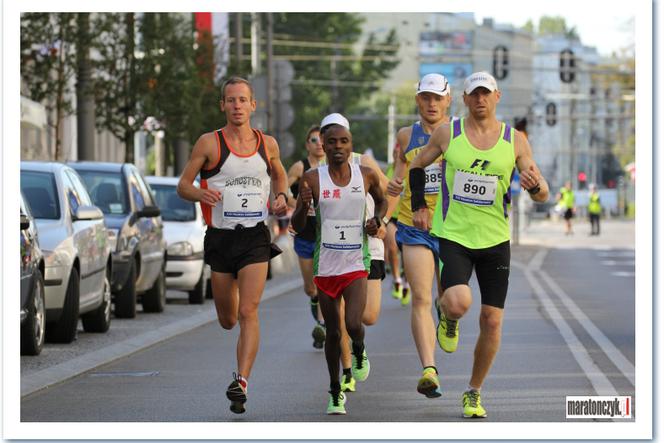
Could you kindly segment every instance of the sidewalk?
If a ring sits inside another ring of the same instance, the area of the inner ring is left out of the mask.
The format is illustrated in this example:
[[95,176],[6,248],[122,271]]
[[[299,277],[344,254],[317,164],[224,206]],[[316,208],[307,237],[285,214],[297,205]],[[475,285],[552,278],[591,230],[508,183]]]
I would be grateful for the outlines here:
[[600,231],[600,236],[590,236],[590,223],[585,219],[574,219],[572,225],[574,234],[566,236],[564,222],[562,219],[556,222],[550,220],[534,221],[519,233],[519,245],[530,246],[542,246],[554,248],[595,248],[599,249],[618,248],[635,249],[635,224],[634,220],[605,219],[601,220]]

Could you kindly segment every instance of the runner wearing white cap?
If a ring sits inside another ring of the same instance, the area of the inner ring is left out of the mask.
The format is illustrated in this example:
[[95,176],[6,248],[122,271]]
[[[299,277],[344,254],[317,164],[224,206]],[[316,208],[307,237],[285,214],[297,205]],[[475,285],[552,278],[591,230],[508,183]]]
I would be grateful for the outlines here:
[[[472,296],[468,283],[474,268],[481,292],[480,333],[475,347],[473,368],[468,388],[462,395],[463,417],[486,417],[487,413],[481,404],[480,389],[489,371],[500,345],[504,305],[507,294],[510,260],[510,231],[508,217],[511,198],[510,183],[515,170],[519,169],[521,184],[534,201],[542,202],[548,200],[548,186],[533,159],[531,148],[525,135],[496,119],[496,107],[501,97],[495,78],[486,72],[475,72],[465,79],[463,100],[468,110],[467,117],[436,129],[426,145],[412,162],[409,174],[414,225],[439,237],[440,246],[441,274],[440,283],[444,292],[439,301],[440,310],[437,337],[440,347],[447,352],[455,352],[459,336],[459,320],[470,308]],[[443,178],[441,194],[432,220],[430,203],[426,199],[426,167],[443,155]]]
[[[392,200],[401,196],[397,226],[396,242],[401,245],[404,271],[410,285],[412,297],[411,329],[422,368],[422,373],[417,385],[417,391],[429,398],[439,397],[441,393],[435,359],[435,325],[432,313],[432,286],[438,263],[438,241],[425,230],[416,227],[413,223],[410,196],[410,188],[407,172],[409,165],[428,140],[435,129],[449,123],[448,109],[450,105],[450,85],[443,75],[433,73],[423,76],[418,85],[416,97],[420,120],[412,125],[398,130],[397,141],[402,148],[399,156],[395,160],[394,175],[388,186],[388,192]],[[426,172],[426,198],[432,208],[439,192],[442,175],[440,159],[436,159]]]
[[[364,344],[364,328],[362,320],[367,298],[366,287],[370,266],[370,257],[367,235],[377,235],[387,203],[383,196],[379,177],[372,169],[348,162],[352,151],[352,137],[348,121],[342,115],[334,113],[325,117],[321,123],[321,131],[328,164],[306,172],[301,181],[296,209],[292,218],[292,224],[296,231],[303,229],[306,223],[306,215],[311,205],[315,208],[317,220],[317,239],[314,257],[314,281],[320,291],[319,302],[327,330],[325,353],[330,379],[330,393],[327,414],[345,414],[346,395],[341,391],[339,368],[341,332],[340,317],[340,303],[342,296],[345,302],[345,324],[352,341],[353,364],[352,369],[353,377],[361,381],[369,375],[370,366]],[[365,216],[367,191],[374,198],[376,216],[367,221]]]

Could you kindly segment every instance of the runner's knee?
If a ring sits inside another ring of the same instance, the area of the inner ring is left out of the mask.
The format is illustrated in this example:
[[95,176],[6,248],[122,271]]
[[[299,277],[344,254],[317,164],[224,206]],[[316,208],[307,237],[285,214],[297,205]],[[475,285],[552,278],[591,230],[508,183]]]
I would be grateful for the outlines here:
[[232,316],[218,315],[218,321],[222,328],[226,330],[230,330],[235,326],[237,322],[237,318],[236,316]]
[[502,325],[502,315],[496,313],[492,313],[482,312],[480,315],[480,328],[483,332],[491,334],[500,334],[501,329]]

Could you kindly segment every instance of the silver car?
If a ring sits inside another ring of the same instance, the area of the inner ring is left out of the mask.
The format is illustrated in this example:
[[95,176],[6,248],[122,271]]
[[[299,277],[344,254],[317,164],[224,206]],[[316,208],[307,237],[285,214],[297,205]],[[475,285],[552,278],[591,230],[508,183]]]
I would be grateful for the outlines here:
[[211,298],[210,283],[210,266],[204,264],[204,240],[206,228],[200,205],[183,199],[177,195],[178,177],[167,177],[147,176],[146,180],[150,185],[161,213],[164,224],[164,236],[167,243],[166,284],[169,289],[187,291],[190,304],[203,304],[206,298]]
[[80,315],[85,332],[105,332],[109,329],[111,318],[111,295],[110,278],[112,270],[111,250],[101,210],[93,205],[84,185],[75,170],[63,164],[48,162],[21,162],[21,189],[36,222],[40,245],[45,258],[46,341],[68,343],[75,339]]

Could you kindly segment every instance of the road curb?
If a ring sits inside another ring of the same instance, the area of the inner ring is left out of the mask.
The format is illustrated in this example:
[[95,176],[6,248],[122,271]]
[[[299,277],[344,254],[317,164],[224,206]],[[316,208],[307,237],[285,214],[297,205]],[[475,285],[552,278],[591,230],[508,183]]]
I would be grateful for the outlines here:
[[[57,384],[91,370],[99,366],[130,355],[153,345],[217,320],[215,310],[211,309],[206,312],[200,313],[136,336],[118,343],[80,356],[73,359],[28,375],[21,377],[21,398]],[[302,279],[298,276],[273,286],[267,285],[262,298],[263,301],[285,294],[302,286]]]

